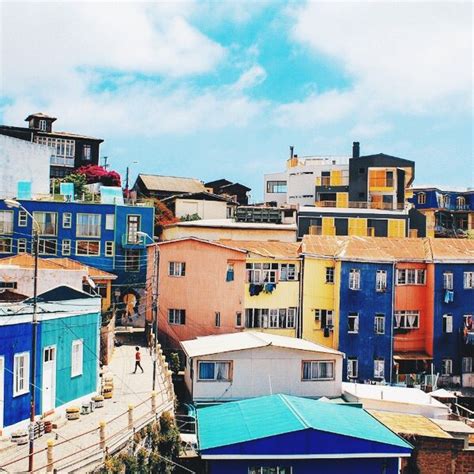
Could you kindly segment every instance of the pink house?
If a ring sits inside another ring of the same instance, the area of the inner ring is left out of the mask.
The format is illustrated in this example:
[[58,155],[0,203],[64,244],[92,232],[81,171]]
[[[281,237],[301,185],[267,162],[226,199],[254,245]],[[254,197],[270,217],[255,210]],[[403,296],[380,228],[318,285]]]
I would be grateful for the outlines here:
[[[147,279],[151,286],[154,278],[158,280],[158,311],[159,337],[164,347],[179,347],[179,341],[192,339],[202,336],[242,331],[244,323],[243,316],[246,252],[223,244],[192,237],[162,242],[148,246],[149,253]],[[147,321],[152,322],[152,299],[153,291],[147,291]],[[158,273],[154,273],[154,261],[158,260]]]

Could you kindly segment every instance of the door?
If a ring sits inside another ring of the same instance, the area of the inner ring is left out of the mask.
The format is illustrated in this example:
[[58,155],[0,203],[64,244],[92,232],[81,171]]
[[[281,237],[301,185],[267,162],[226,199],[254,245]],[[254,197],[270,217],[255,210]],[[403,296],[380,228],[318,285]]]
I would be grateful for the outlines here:
[[56,348],[53,346],[49,346],[44,349],[43,354],[42,388],[42,413],[50,411],[55,408],[56,374]]
[[0,428],[4,427],[3,426],[4,414],[4,357],[0,357]]

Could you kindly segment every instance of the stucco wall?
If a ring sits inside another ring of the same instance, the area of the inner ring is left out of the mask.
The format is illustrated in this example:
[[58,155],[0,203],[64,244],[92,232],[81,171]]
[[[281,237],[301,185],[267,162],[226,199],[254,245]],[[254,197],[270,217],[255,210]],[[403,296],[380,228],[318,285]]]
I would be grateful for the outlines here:
[[189,215],[198,214],[201,219],[225,219],[227,216],[227,203],[223,201],[192,200],[192,199],[177,199],[175,205],[175,215],[179,218]]
[[[193,358],[194,382],[192,389],[193,400],[227,400],[261,396],[280,393],[297,396],[318,397],[324,396],[331,397],[341,396],[342,356],[281,348],[272,346],[262,348],[245,350]],[[199,360],[233,361],[232,370],[232,382],[197,381]],[[325,381],[302,381],[302,360],[335,360],[335,380]],[[190,367],[187,363],[186,372],[186,382],[189,390],[191,389],[189,375]]]
[[49,193],[49,179],[51,150],[48,146],[31,143],[27,141],[0,135],[0,158],[1,162],[0,173],[0,198],[13,198],[17,196],[17,187],[18,181],[31,181],[31,189],[33,197],[39,195]]

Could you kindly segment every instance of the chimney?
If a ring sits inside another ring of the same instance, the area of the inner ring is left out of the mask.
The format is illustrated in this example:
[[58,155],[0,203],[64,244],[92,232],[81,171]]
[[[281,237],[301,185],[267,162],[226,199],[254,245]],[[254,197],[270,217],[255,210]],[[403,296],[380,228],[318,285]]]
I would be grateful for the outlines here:
[[294,146],[290,146],[289,149],[290,147],[290,159],[293,159],[294,155]]
[[360,143],[358,142],[353,142],[352,154],[352,158],[359,158],[360,154]]

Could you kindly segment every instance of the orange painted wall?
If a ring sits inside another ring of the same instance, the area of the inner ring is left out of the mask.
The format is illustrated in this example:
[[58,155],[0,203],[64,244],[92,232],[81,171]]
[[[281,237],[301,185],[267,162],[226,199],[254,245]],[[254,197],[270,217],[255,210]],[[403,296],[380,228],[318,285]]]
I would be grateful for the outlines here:
[[434,283],[434,265],[422,263],[404,263],[396,264],[397,269],[426,269],[426,285],[395,285],[395,306],[394,311],[407,310],[417,310],[420,312],[419,325],[419,329],[411,329],[401,333],[394,329],[394,352],[425,352],[432,356],[434,347],[432,347],[434,322],[433,319],[434,303],[433,299]]
[[[191,339],[201,336],[239,331],[243,329],[236,326],[236,312],[242,312],[242,324],[245,316],[243,307],[245,276],[245,253],[194,240],[178,241],[159,246],[159,294],[158,298],[159,328],[159,334],[164,334],[176,345],[177,341]],[[186,320],[185,325],[168,324],[168,309],[186,309]],[[173,277],[168,275],[169,262],[186,262],[186,273],[184,277]],[[234,281],[226,282],[227,265],[229,261],[234,263]],[[221,318],[220,328],[215,326],[215,312],[220,312]]]

